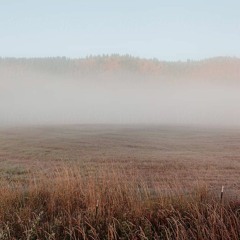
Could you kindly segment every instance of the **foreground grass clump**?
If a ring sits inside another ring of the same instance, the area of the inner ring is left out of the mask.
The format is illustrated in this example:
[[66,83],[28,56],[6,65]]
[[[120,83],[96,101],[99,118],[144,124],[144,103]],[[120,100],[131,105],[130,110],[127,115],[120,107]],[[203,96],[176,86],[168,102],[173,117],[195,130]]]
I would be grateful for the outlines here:
[[190,191],[185,191],[177,185],[169,187],[164,186],[153,179],[143,180],[132,171],[114,170],[99,170],[98,174],[94,173],[87,175],[73,168],[64,168],[50,174],[43,174],[23,182],[7,182],[1,181],[0,190],[0,239],[215,239],[240,239],[240,202],[225,199],[222,204],[219,200],[219,196],[215,197],[210,194],[206,188],[200,188]]

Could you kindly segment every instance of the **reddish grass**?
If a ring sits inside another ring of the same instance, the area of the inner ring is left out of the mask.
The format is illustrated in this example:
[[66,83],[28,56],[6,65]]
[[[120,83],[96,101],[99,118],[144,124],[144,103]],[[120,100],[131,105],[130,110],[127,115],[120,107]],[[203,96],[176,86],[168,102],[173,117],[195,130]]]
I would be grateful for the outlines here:
[[191,189],[186,189],[178,184],[157,182],[154,178],[144,179],[133,169],[118,169],[110,167],[99,169],[90,173],[80,170],[75,167],[63,167],[51,173],[40,173],[21,181],[13,183],[1,180],[0,187],[0,239],[213,239],[236,239],[240,239],[240,202],[229,199],[225,196],[222,204],[220,200],[220,195],[214,196],[206,186],[195,186]]

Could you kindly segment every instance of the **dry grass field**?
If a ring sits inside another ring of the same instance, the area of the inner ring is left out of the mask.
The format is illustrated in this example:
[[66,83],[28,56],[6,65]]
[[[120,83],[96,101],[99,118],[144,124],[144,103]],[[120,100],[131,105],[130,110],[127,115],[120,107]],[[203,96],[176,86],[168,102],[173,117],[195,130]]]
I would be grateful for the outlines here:
[[[0,136],[0,239],[240,239],[240,130],[178,127],[162,126],[129,126],[105,125],[91,126],[77,125],[75,126],[56,126],[0,129]],[[222,202],[220,198],[220,192],[223,184],[225,188]]]
[[80,126],[39,127],[19,128],[0,130],[0,168],[1,176],[12,178],[23,176],[28,172],[51,170],[63,164],[68,165],[77,164],[82,170],[86,167],[95,168],[111,165],[120,166],[127,169],[132,168],[138,171],[142,178],[148,178],[149,175],[157,177],[159,181],[168,179],[172,180],[174,179],[188,186],[198,182],[203,183],[214,189],[220,189],[223,184],[227,192],[234,194],[240,192],[240,130],[205,129],[173,127],[125,126]]

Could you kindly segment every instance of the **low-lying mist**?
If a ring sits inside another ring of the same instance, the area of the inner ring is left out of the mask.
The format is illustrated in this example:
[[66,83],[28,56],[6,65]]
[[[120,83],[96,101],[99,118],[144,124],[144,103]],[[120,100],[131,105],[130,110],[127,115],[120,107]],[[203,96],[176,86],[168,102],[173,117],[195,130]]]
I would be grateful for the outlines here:
[[197,125],[235,127],[240,126],[240,81],[231,82],[218,80],[211,75],[205,75],[204,79],[199,75],[187,76],[183,74],[167,75],[142,73],[138,71],[130,71],[123,68],[115,70],[81,74],[71,74],[67,72],[55,74],[54,69],[49,72],[43,69],[31,69],[31,64],[28,70],[15,71],[15,65],[8,69],[2,64],[0,71],[0,126],[11,126],[35,124],[140,124]]

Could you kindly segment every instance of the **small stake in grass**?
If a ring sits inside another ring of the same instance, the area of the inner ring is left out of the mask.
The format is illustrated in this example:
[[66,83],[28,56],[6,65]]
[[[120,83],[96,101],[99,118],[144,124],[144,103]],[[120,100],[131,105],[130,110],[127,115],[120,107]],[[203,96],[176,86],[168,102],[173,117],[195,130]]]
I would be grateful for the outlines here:
[[223,200],[223,198],[224,186],[222,186],[221,193],[221,204]]
[[98,212],[99,204],[99,200],[97,200],[96,207],[95,218],[96,220]]

